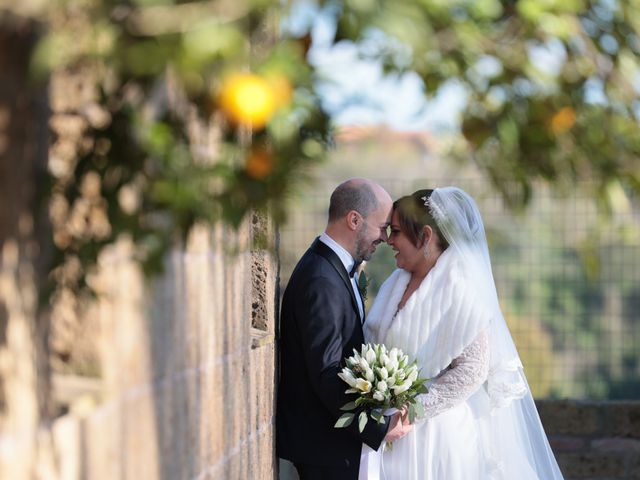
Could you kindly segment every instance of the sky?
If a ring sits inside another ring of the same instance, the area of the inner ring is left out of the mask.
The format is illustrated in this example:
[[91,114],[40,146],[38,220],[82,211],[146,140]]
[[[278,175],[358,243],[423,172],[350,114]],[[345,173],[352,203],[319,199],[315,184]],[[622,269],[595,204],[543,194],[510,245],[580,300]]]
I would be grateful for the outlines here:
[[313,40],[308,59],[316,68],[322,79],[318,85],[318,91],[326,108],[332,115],[334,122],[338,125],[369,125],[384,124],[396,130],[405,131],[427,130],[435,132],[446,132],[457,128],[459,115],[467,100],[463,88],[452,82],[444,86],[439,94],[427,102],[425,98],[421,79],[413,72],[401,75],[384,76],[380,63],[360,58],[357,47],[349,42],[341,42],[331,46],[335,28],[330,15],[311,3],[302,1],[295,4],[291,16],[285,21],[284,28],[294,33],[303,34],[310,26]]

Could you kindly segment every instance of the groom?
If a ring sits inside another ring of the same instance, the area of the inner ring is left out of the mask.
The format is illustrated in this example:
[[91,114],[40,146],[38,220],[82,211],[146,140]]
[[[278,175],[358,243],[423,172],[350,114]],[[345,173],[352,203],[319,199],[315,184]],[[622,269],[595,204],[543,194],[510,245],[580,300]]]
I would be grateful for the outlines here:
[[276,424],[276,443],[278,456],[293,462],[302,480],[357,480],[363,442],[377,450],[384,439],[392,441],[404,435],[412,427],[404,424],[398,414],[388,418],[385,424],[369,421],[363,432],[359,432],[355,422],[347,429],[338,429],[333,426],[342,413],[339,408],[349,401],[344,392],[348,387],[338,376],[344,358],[351,355],[354,348],[359,350],[364,340],[363,332],[364,308],[353,274],[360,262],[370,259],[378,244],[386,241],[392,202],[391,197],[381,186],[371,180],[356,178],[344,182],[335,189],[330,199],[328,224],[324,233],[316,239],[297,264],[284,293],[280,321],[280,372]]

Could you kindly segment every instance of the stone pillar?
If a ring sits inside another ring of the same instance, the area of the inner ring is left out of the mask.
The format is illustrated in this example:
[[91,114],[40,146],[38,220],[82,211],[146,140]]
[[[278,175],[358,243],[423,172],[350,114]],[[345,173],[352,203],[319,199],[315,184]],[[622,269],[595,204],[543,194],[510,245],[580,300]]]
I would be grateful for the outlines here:
[[38,453],[38,433],[41,421],[46,415],[49,387],[45,339],[47,326],[42,316],[38,316],[38,302],[46,239],[46,225],[37,209],[39,189],[47,159],[46,108],[46,87],[33,83],[28,74],[30,55],[37,39],[36,24],[0,13],[0,126],[0,477],[15,480],[35,478]]

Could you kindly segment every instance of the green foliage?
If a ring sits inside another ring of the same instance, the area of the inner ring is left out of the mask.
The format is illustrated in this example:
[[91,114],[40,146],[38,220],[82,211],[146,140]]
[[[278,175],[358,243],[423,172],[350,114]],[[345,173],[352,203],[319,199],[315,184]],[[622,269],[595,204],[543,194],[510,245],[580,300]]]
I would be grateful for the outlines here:
[[366,302],[368,295],[368,291],[369,281],[363,269],[358,276],[357,281],[357,287],[359,291],[362,301]]
[[[70,212],[87,200],[80,185],[85,177],[98,184],[99,205],[106,211],[105,226],[98,235],[81,231],[69,232],[63,224],[54,225],[54,240],[57,250],[54,271],[61,272],[70,261],[78,261],[82,268],[62,282],[62,275],[54,276],[68,288],[82,287],[102,248],[124,235],[134,240],[138,257],[148,272],[157,271],[168,248],[177,236],[184,237],[195,222],[222,222],[237,227],[251,210],[268,210],[277,222],[285,219],[284,199],[305,168],[323,158],[330,133],[328,118],[321,107],[313,86],[314,71],[306,61],[304,41],[279,35],[277,21],[285,13],[279,3],[266,1],[226,2],[156,0],[71,2],[60,0],[48,4],[39,16],[47,31],[31,59],[34,76],[40,77],[62,71],[88,70],[95,73],[100,106],[109,119],[103,124],[89,126],[83,133],[87,147],[80,150],[69,174],[53,179],[52,196],[62,197]],[[239,85],[225,79],[231,74],[251,70],[257,82],[263,82],[263,92],[228,93]],[[252,112],[262,93],[279,107],[271,112],[268,101],[262,112],[249,114],[231,110],[220,99],[233,94]]]
[[[469,97],[461,123],[465,144],[457,153],[464,162],[472,155],[479,167],[513,206],[529,202],[533,183],[538,179],[556,183],[571,183],[584,179],[595,180],[593,190],[605,206],[609,201],[607,190],[612,183],[619,182],[625,187],[640,192],[638,119],[640,115],[639,63],[640,53],[640,24],[637,20],[637,1],[544,1],[534,0],[508,1],[484,0],[480,1],[336,0],[329,3],[335,6],[337,27],[335,40],[367,41],[367,54],[381,59],[387,71],[415,71],[422,78],[426,94],[431,97],[452,80],[462,86]],[[378,49],[371,53],[374,38]]]
[[[278,221],[285,218],[284,199],[311,164],[322,158],[330,135],[329,119],[320,104],[314,85],[315,71],[306,58],[310,37],[290,38],[278,32],[277,21],[285,14],[281,2],[261,1],[99,0],[74,1],[58,0],[46,3],[36,15],[47,33],[31,59],[35,76],[87,67],[96,72],[101,106],[110,118],[106,125],[92,126],[83,134],[92,147],[82,153],[67,180],[54,179],[53,190],[67,200],[71,211],[84,195],[74,183],[91,173],[100,176],[100,192],[107,204],[108,227],[99,235],[56,235],[59,264],[75,258],[87,273],[102,247],[123,234],[132,235],[148,268],[156,265],[175,234],[183,235],[195,221],[221,221],[237,227],[251,209],[268,209]],[[593,194],[610,207],[614,190],[640,192],[638,117],[640,110],[639,76],[640,34],[636,1],[538,0],[503,1],[491,0],[335,0],[319,2],[335,14],[336,40],[367,41],[366,55],[380,59],[386,72],[415,71],[423,81],[427,97],[454,81],[464,88],[468,99],[461,121],[463,139],[453,151],[464,163],[471,157],[512,206],[529,202],[533,184],[540,179],[559,185],[571,185],[580,180],[591,180]],[[227,74],[249,70],[264,79],[279,78],[291,95],[262,122],[238,124],[219,102],[227,88]],[[122,207],[123,188],[140,197],[137,210]],[[211,140],[193,131],[213,131]]]
[[345,428],[349,426],[352,422],[355,416],[355,414],[351,413],[345,413],[337,420],[335,424],[335,428]]
[[368,422],[368,416],[366,412],[362,410],[358,416],[358,428],[360,432],[363,432]]

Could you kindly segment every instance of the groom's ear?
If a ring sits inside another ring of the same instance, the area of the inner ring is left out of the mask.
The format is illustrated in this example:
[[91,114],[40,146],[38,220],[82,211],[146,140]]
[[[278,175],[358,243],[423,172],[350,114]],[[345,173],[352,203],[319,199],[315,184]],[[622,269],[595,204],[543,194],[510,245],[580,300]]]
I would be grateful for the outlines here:
[[359,229],[363,220],[362,216],[355,210],[351,210],[346,215],[345,219],[347,226],[350,230],[354,231]]

